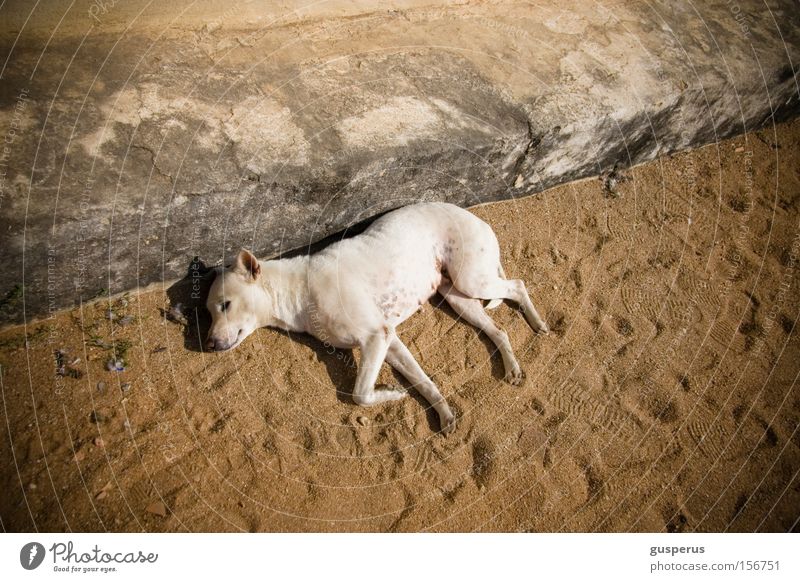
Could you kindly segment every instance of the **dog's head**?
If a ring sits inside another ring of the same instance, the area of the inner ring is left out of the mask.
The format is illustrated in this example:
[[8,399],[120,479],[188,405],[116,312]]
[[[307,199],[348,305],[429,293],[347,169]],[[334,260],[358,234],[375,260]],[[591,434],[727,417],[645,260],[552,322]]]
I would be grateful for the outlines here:
[[259,315],[262,310],[266,294],[260,281],[261,267],[255,256],[247,250],[242,249],[231,266],[218,268],[207,299],[206,305],[213,318],[206,345],[210,351],[224,351],[236,347],[250,334],[261,325]]

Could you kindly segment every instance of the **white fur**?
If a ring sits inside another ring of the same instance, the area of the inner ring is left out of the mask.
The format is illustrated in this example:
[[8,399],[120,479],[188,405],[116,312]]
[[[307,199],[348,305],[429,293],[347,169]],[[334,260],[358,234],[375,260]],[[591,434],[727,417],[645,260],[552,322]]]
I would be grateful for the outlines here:
[[505,332],[499,329],[487,314],[480,300],[488,300],[490,309],[506,298],[518,304],[530,326],[543,334],[549,330],[533,306],[522,280],[505,280],[496,236],[488,225],[469,212],[454,205],[442,203],[422,203],[401,208],[379,218],[360,235],[337,242],[314,255],[281,260],[257,261],[247,250],[241,250],[234,265],[222,270],[210,289],[207,305],[213,320],[208,339],[209,349],[225,350],[233,348],[258,327],[269,326],[297,332],[306,332],[337,348],[359,348],[363,351],[353,395],[356,404],[367,406],[404,397],[407,393],[399,388],[375,389],[375,384],[382,362],[387,361],[427,399],[438,413],[443,432],[448,433],[455,428],[455,418],[446,401],[397,335],[395,329],[438,291],[460,316],[483,331],[497,345],[504,361],[507,380],[516,385],[524,379]]

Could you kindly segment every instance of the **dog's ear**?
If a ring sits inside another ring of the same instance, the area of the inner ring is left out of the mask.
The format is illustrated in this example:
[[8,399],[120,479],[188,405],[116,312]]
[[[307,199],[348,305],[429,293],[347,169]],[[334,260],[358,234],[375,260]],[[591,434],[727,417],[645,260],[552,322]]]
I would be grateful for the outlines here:
[[250,277],[254,280],[258,278],[261,272],[261,267],[256,257],[252,253],[245,249],[241,249],[235,260],[234,266],[234,270]]

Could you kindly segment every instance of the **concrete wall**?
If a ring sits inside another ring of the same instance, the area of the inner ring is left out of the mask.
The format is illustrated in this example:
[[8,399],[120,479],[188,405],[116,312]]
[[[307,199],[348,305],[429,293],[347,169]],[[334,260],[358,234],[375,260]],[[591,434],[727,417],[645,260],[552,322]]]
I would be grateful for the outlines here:
[[567,0],[556,2],[389,2],[324,2],[305,8],[298,2],[175,2],[58,0],[32,11],[30,2],[7,2],[0,9],[0,130],[3,148],[0,160],[0,321],[18,321],[92,297],[104,288],[116,292],[183,275],[193,254],[217,263],[245,245],[264,257],[301,247],[391,208],[419,200],[448,200],[464,206],[533,194],[558,183],[645,161],[658,155],[704,144],[798,114],[800,107],[794,64],[800,63],[800,13],[794,0],[755,2],[623,1],[608,5]]

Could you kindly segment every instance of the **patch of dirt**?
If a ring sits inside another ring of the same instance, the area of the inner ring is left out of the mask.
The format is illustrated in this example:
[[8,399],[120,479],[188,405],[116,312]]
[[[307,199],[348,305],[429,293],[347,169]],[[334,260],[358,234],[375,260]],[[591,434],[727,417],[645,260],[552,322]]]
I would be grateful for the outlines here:
[[[436,415],[418,397],[365,410],[349,400],[360,354],[331,351],[312,338],[261,329],[231,353],[209,354],[193,349],[204,320],[185,308],[187,327],[163,317],[171,310],[165,292],[150,292],[54,314],[53,318],[0,332],[3,431],[0,512],[3,530],[86,531],[785,531],[797,527],[800,499],[795,473],[800,463],[800,400],[796,382],[800,364],[797,336],[799,264],[800,120],[763,132],[767,142],[753,134],[624,171],[611,197],[597,178],[567,185],[527,198],[472,209],[497,232],[508,277],[525,279],[534,302],[554,332],[537,337],[511,307],[504,305],[490,314],[507,332],[528,379],[521,388],[502,383],[502,364],[484,337],[433,301],[400,328],[400,335],[460,415],[457,432],[446,438],[437,433]],[[399,381],[385,365],[379,382],[393,386]]]

